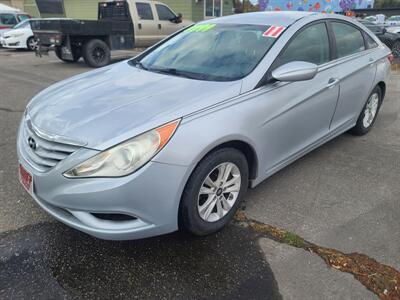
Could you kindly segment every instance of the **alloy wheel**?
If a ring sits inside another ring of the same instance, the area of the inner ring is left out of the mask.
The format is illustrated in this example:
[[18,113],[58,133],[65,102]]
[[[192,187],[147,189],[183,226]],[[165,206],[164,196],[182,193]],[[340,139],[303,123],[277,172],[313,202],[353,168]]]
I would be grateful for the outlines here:
[[378,110],[379,102],[379,97],[378,93],[373,93],[368,100],[364,111],[363,126],[366,128],[370,127],[374,120]]
[[241,176],[239,168],[234,164],[230,162],[226,162],[219,165],[210,172],[202,183],[198,196],[197,208],[201,219],[207,222],[216,222],[225,216],[233,207],[239,195],[241,183]]

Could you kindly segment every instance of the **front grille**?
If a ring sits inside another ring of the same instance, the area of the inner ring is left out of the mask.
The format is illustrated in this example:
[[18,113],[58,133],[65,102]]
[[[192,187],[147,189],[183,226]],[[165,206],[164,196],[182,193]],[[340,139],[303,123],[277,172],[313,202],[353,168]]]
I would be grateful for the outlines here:
[[51,138],[50,136],[46,136],[32,126],[29,119],[24,121],[22,130],[20,143],[21,153],[28,162],[37,170],[41,172],[45,172],[55,166],[61,161],[80,148],[82,146],[55,141],[56,138]]

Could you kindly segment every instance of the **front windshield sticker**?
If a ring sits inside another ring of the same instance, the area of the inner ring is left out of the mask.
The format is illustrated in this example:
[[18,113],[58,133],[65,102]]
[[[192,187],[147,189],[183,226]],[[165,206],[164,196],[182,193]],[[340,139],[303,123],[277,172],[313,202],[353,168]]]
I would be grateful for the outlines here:
[[279,26],[271,26],[268,30],[263,33],[263,36],[266,37],[270,37],[275,38],[279,37],[279,36],[286,28],[287,27]]
[[210,30],[217,26],[215,25],[217,24],[198,24],[191,27],[186,30],[188,32],[205,32]]

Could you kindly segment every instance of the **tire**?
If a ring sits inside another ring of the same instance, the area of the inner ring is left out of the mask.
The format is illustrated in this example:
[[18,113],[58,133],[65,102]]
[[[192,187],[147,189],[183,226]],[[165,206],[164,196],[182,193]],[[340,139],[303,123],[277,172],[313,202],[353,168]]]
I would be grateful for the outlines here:
[[35,37],[32,36],[27,39],[27,45],[26,45],[28,50],[33,51],[35,51],[37,46],[37,43]]
[[89,66],[97,68],[105,66],[109,64],[111,59],[111,56],[110,49],[107,44],[103,41],[98,39],[94,39],[89,41],[83,46],[83,56],[85,61]]
[[394,57],[399,58],[400,58],[400,40],[397,40],[392,46],[391,50],[393,54]]
[[[238,208],[243,197],[247,190],[249,172],[248,163],[244,154],[238,150],[233,148],[223,148],[211,153],[202,160],[197,166],[191,175],[185,187],[180,204],[178,220],[179,220],[179,229],[197,236],[202,236],[214,233],[221,229],[232,219]],[[230,166],[231,172],[226,182],[230,183],[235,182],[230,188],[236,192],[225,192],[221,189],[230,185],[218,185],[212,193],[209,193],[211,189],[204,186],[212,187],[204,181],[207,177],[218,182],[217,178],[220,171],[223,167]],[[201,187],[207,194],[200,193]],[[206,207],[213,208],[207,213]],[[211,200],[211,205],[207,206],[206,203]],[[219,199],[222,195],[226,202]],[[218,214],[219,210],[222,214]],[[204,219],[208,215],[208,219]],[[217,202],[221,203],[218,206]],[[200,211],[204,212],[201,215]]]
[[62,48],[60,47],[56,47],[55,49],[55,53],[58,58],[62,61],[67,63],[71,63],[75,62],[79,60],[81,56],[80,51],[77,49],[72,48],[72,54],[73,58],[72,60],[64,59],[62,56]]
[[358,118],[356,125],[349,132],[353,134],[359,136],[364,135],[369,132],[372,128],[375,122],[379,112],[380,107],[382,103],[382,92],[379,86],[376,86],[369,96]]

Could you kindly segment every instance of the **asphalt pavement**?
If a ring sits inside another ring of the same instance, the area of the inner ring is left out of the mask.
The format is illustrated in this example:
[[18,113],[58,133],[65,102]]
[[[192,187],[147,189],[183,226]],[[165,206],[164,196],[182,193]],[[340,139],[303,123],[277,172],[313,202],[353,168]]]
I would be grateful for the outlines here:
[[[31,52],[0,49],[0,299],[136,299],[174,298],[187,299],[374,299],[377,297],[350,275],[328,267],[320,258],[311,253],[261,237],[249,229],[232,224],[218,234],[203,238],[195,238],[176,233],[165,236],[136,241],[116,242],[98,240],[69,228],[51,218],[39,208],[20,186],[17,179],[16,132],[26,104],[39,91],[60,80],[90,70],[82,61],[76,64],[62,63],[54,56],[37,58]],[[296,233],[314,243],[342,251],[363,253],[381,262],[400,270],[400,148],[400,72],[394,73],[388,88],[387,95],[374,129],[367,136],[357,137],[345,134],[309,154],[270,178],[248,193],[244,204],[246,214],[252,218]],[[114,56],[114,62],[133,54],[124,51]]]

